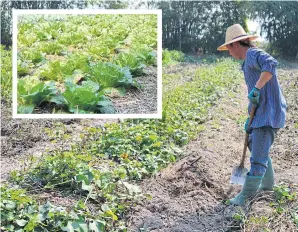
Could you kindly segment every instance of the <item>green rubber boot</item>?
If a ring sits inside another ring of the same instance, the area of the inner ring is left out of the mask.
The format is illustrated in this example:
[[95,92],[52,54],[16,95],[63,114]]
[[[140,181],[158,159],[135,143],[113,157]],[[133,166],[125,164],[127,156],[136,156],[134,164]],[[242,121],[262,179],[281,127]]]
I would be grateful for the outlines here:
[[261,184],[260,189],[266,191],[272,191],[274,186],[274,172],[272,164],[272,161],[270,157],[268,159],[267,169],[264,176]]
[[242,189],[240,193],[236,195],[236,196],[228,201],[228,202],[231,206],[232,204],[241,206],[245,204],[246,200],[251,196],[255,194],[259,187],[261,183],[263,176],[251,176],[247,175]]

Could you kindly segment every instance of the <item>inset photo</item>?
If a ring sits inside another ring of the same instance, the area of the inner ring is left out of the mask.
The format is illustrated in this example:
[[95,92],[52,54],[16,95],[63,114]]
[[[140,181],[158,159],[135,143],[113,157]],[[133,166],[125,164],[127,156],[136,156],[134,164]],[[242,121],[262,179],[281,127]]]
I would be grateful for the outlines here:
[[161,70],[162,66],[161,47],[161,10],[14,10],[13,17],[13,118],[20,118],[156,118],[161,118]]

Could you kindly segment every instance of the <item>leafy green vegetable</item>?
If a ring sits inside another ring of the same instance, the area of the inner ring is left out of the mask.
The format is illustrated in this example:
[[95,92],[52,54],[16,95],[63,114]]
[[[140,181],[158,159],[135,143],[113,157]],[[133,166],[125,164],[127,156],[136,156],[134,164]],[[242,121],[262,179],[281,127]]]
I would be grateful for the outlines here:
[[67,105],[70,112],[75,113],[87,113],[100,112],[105,113],[109,111],[109,113],[114,113],[112,102],[100,92],[98,92],[99,88],[98,84],[89,80],[87,81],[83,81],[81,85],[77,85],[71,82],[65,82],[66,91],[62,94],[66,100]]
[[145,67],[144,63],[143,65],[136,55],[128,53],[120,53],[116,59],[115,58],[115,63],[119,65],[121,67],[128,67],[132,75],[138,76],[143,74],[143,68]]
[[65,207],[55,206],[48,202],[42,204],[38,203],[30,197],[27,194],[25,190],[16,188],[9,188],[6,186],[1,186],[1,200],[0,204],[1,210],[1,230],[14,232],[19,231],[26,231],[30,232],[35,231],[52,231],[56,232],[61,231],[99,231],[101,232],[106,231],[106,222],[99,217],[94,218],[90,214],[84,207],[80,207],[80,203],[76,205],[70,213]]
[[147,65],[152,65],[156,66],[157,62],[157,55],[155,51],[147,45],[138,44],[134,46],[133,50],[134,54],[138,57],[139,60]]
[[28,32],[26,34],[22,34],[21,32],[19,33],[18,34],[18,48],[24,48],[32,46],[33,44],[37,42],[38,38],[37,38],[36,34]]
[[29,50],[21,51],[20,54],[20,59],[24,61],[30,61],[34,64],[36,64],[44,60],[45,59],[43,55],[40,51],[33,49]]
[[74,54],[69,56],[69,60],[68,58],[67,61],[60,61],[58,60],[50,62],[44,69],[41,73],[40,75],[44,80],[48,80],[61,81],[66,77],[73,75],[75,71],[77,71],[81,70],[82,73],[87,72],[88,72],[89,69],[88,58],[87,56],[76,54]]
[[102,44],[97,44],[93,42],[92,42],[87,45],[88,54],[89,53],[93,55],[97,56],[104,59],[105,58],[110,58],[111,56],[111,49],[107,46],[106,45],[101,43]]
[[52,82],[47,83],[39,82],[31,82],[32,79],[28,78],[29,79],[25,78],[18,80],[18,113],[28,114],[33,112],[35,106],[39,106],[42,102],[53,102],[57,104],[63,104],[64,102],[60,92],[55,86],[56,85]]
[[45,80],[49,80],[58,81],[63,79],[63,66],[62,66],[60,61],[53,61],[48,64],[40,74],[41,78]]
[[47,54],[56,55],[54,54],[58,55],[61,54],[62,50],[63,50],[63,46],[62,46],[56,42],[55,41],[51,42],[46,41],[46,42],[40,44],[40,51],[41,51]]
[[88,72],[89,68],[89,60],[88,56],[80,54],[73,54],[69,56],[66,63],[63,66],[63,70],[62,70],[64,74],[68,74],[68,75],[72,74],[75,70],[80,70],[84,72]]
[[93,64],[90,68],[89,79],[95,82],[100,84],[103,88],[111,87],[126,86],[133,85],[133,81],[129,68],[126,67],[122,68],[120,66],[110,63],[99,62],[95,64]]

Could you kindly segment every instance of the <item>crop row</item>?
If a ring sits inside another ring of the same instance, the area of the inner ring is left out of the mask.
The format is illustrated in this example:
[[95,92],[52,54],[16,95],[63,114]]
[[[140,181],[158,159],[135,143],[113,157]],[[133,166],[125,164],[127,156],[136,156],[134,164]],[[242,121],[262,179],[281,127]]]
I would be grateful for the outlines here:
[[45,102],[52,103],[71,113],[114,113],[112,104],[107,97],[111,91],[116,91],[120,96],[125,94],[125,89],[132,87],[141,87],[135,80],[136,76],[144,75],[146,66],[156,66],[157,30],[157,15],[89,15],[69,16],[47,15],[49,16],[36,15],[34,16],[22,16],[18,25],[18,113],[32,113],[36,107]]

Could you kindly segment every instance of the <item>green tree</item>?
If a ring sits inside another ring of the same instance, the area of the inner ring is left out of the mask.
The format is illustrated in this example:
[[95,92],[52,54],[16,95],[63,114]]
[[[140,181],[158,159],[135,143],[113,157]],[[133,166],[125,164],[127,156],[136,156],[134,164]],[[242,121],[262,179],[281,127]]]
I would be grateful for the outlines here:
[[294,58],[294,57],[298,58],[298,18],[298,1],[279,1],[277,2],[260,2],[257,4],[250,4],[251,19],[252,18],[258,21],[261,25],[261,33],[269,40],[270,44],[269,51],[273,53],[273,55],[280,55],[284,57]]
[[219,2],[208,1],[202,2],[174,1],[169,2],[161,2],[157,4],[157,7],[163,10],[163,46],[169,49],[176,49],[185,52],[190,52],[198,48],[202,49],[204,53],[215,53],[217,46],[224,42],[225,31],[227,27],[235,23],[239,23],[245,26],[245,21],[247,17],[244,10],[245,2]]

